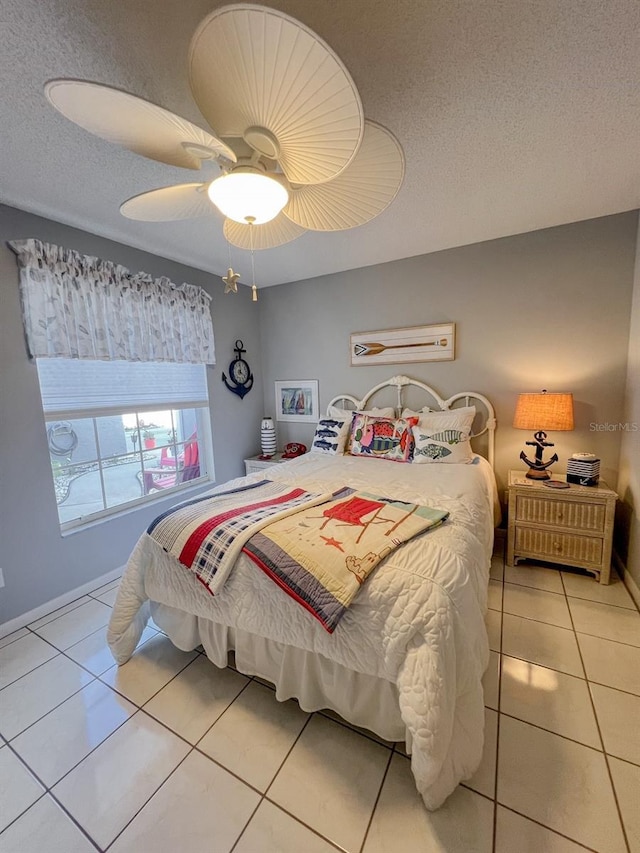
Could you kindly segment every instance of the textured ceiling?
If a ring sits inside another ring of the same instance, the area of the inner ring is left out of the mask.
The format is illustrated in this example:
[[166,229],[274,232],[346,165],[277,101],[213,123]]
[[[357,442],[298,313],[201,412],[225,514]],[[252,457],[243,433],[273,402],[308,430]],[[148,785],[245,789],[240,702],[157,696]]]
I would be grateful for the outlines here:
[[[281,0],[269,4],[297,17],[321,35],[340,54],[359,88],[367,117],[390,128],[404,147],[407,163],[405,184],[391,207],[370,224],[346,232],[306,234],[291,244],[256,255],[256,279],[260,286],[296,280],[632,209],[640,206],[640,2],[634,0],[303,0]],[[186,81],[189,39],[201,19],[220,3],[210,0],[46,0],[0,0],[0,200],[220,275],[228,265],[228,249],[222,233],[222,217],[165,224],[130,222],[118,213],[120,201],[153,188],[200,179],[200,173],[164,166],[116,149],[66,121],[45,102],[43,84],[53,77],[77,77],[105,83],[136,93],[205,127]],[[246,273],[250,265],[246,252],[232,248],[233,265]]]

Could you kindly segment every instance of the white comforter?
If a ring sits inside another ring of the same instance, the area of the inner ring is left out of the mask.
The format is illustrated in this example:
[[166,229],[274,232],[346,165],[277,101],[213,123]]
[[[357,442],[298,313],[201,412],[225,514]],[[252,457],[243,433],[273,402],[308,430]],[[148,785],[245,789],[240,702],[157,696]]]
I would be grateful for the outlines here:
[[[249,476],[249,480],[271,479],[298,484],[311,491],[324,491],[346,485],[391,497],[430,505],[451,512],[447,523],[402,545],[377,567],[332,635],[242,554],[220,594],[212,598],[190,572],[168,555],[145,533],[136,545],[123,576],[108,631],[108,641],[118,664],[130,658],[149,615],[147,599],[321,655],[353,670],[393,682],[398,687],[401,715],[412,740],[412,771],[427,808],[437,808],[461,780],[471,778],[482,755],[484,710],[481,679],[488,662],[488,642],[484,623],[497,494],[491,466],[479,457],[470,465],[402,464],[381,460],[309,454]],[[240,481],[233,481],[218,488],[223,491]]]

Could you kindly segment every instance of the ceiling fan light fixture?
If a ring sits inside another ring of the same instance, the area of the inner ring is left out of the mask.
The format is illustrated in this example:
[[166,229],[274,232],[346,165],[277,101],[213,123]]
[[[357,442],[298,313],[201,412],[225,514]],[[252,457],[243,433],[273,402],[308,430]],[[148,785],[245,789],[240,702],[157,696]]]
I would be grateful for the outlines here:
[[208,194],[211,200],[226,217],[244,225],[251,223],[262,224],[271,221],[279,214],[289,200],[289,194],[284,184],[253,166],[240,166],[215,180],[209,185]]

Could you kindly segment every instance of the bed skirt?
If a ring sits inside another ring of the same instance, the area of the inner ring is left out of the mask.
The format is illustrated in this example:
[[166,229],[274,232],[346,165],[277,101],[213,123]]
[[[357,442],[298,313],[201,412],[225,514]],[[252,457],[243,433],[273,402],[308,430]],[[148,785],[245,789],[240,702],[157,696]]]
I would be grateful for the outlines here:
[[275,684],[278,702],[295,698],[303,710],[308,712],[330,709],[352,724],[366,729],[388,741],[405,742],[407,753],[411,753],[411,737],[400,715],[398,691],[396,685],[382,678],[353,671],[320,655],[264,638],[243,630],[229,627],[166,605],[151,601],[150,606],[153,620],[169,637],[175,646],[188,652],[201,644],[210,660],[220,668],[226,667],[229,651],[234,651],[236,669],[249,676],[258,676]]

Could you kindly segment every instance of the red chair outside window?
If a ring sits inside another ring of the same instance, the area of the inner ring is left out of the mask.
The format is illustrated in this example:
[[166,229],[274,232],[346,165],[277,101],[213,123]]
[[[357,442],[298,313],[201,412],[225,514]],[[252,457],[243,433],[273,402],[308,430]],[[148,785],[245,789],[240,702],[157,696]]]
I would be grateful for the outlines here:
[[[199,451],[196,434],[194,433],[184,446],[184,453],[178,456],[177,464],[167,466],[165,456],[165,465],[161,457],[161,467],[148,469],[143,472],[143,490],[145,495],[153,491],[166,489],[196,478],[200,476]],[[171,472],[171,466],[175,469]]]

